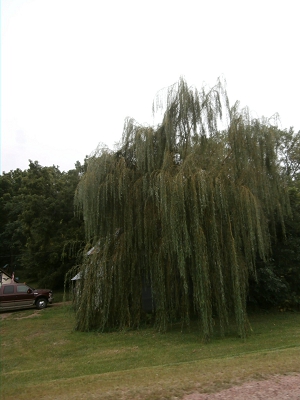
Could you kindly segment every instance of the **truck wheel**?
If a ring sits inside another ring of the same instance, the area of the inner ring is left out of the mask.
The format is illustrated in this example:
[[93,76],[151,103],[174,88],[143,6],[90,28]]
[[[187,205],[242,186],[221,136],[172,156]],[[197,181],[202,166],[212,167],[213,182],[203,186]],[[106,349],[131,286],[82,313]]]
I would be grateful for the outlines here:
[[40,298],[36,300],[36,308],[39,309],[43,309],[47,307],[47,299],[45,298]]

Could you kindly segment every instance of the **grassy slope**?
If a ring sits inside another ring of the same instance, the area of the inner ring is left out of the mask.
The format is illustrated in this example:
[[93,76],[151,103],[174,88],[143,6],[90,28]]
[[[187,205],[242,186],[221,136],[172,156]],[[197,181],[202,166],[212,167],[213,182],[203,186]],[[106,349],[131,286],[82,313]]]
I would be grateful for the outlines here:
[[180,333],[180,327],[175,326],[166,334],[160,334],[149,328],[138,331],[116,332],[102,334],[73,332],[74,316],[68,306],[53,306],[41,311],[29,310],[11,313],[1,320],[1,393],[3,399],[80,399],[84,398],[111,399],[154,399],[171,398],[193,390],[212,391],[253,378],[262,378],[270,374],[300,372],[300,313],[257,314],[250,317],[253,333],[246,341],[242,341],[233,334],[221,339],[217,336],[208,344],[203,344],[195,327],[188,332]]

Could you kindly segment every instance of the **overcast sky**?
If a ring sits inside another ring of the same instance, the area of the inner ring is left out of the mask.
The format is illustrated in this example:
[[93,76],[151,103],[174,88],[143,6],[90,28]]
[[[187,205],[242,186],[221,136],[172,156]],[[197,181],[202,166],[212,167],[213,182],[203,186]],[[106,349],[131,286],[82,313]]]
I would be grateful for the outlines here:
[[73,168],[77,159],[82,163],[86,155],[90,155],[101,141],[111,147],[121,139],[124,120],[127,116],[135,118],[138,122],[152,124],[152,102],[159,89],[176,83],[181,75],[191,84],[200,89],[203,83],[212,86],[220,75],[226,78],[230,103],[240,100],[242,106],[248,105],[254,116],[270,116],[278,112],[281,118],[281,128],[294,127],[297,132],[300,128],[300,108],[299,103],[300,81],[300,67],[299,42],[300,37],[299,4],[297,0],[272,1],[266,0],[194,0],[158,0],[1,0],[1,172],[18,168],[28,169],[28,159],[36,160],[43,166],[55,165],[66,171]]

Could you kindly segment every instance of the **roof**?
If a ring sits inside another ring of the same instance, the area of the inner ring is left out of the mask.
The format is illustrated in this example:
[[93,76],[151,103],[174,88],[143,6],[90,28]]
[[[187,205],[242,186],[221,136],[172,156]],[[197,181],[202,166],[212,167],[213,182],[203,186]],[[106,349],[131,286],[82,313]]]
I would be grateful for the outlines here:
[[74,276],[71,280],[72,281],[80,280],[81,278],[81,272],[80,272]]
[[4,270],[5,269],[0,268],[0,275],[1,273],[0,280],[0,287],[3,284],[10,284],[15,282],[15,278],[14,273],[11,274]]

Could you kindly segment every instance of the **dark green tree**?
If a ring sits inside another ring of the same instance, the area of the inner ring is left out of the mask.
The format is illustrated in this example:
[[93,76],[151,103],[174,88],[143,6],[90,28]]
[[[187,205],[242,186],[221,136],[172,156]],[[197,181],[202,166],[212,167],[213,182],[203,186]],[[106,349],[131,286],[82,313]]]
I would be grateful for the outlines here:
[[250,283],[249,304],[255,304],[260,307],[280,307],[280,309],[288,309],[300,307],[300,132],[296,133],[292,128],[287,131],[277,130],[277,154],[280,171],[288,185],[291,213],[285,217],[285,235],[278,226],[276,236],[272,236],[272,257],[265,262],[258,260],[257,265],[257,273],[256,280],[252,279]]
[[22,180],[26,173],[26,172],[17,169],[8,173],[3,173],[0,179],[0,242],[1,268],[8,263],[10,272],[12,272],[18,267],[20,258],[20,250],[25,244],[26,240],[22,230],[21,223],[18,218],[23,209],[22,204],[18,201],[16,201],[22,184]]
[[289,131],[285,130],[285,131],[278,130],[277,149],[279,161],[282,169],[282,173],[289,179],[290,186],[295,185],[299,187],[300,179],[300,131],[297,133],[295,133],[293,128],[290,128]]
[[53,288],[64,287],[64,276],[67,270],[71,268],[76,261],[75,253],[82,244],[84,233],[82,222],[74,214],[73,202],[75,189],[84,170],[80,163],[76,163],[76,169],[61,173],[58,167],[43,167],[37,162],[30,161],[28,170],[22,172],[18,171],[12,171],[8,174],[3,174],[0,181],[2,190],[1,203],[5,215],[2,220],[1,233],[3,254],[14,254],[15,261],[14,270],[21,271],[22,275],[42,286],[49,286]]
[[[121,148],[114,152],[104,149],[88,161],[88,168],[77,189],[76,202],[83,214],[87,242],[94,246],[94,251],[84,259],[81,269],[81,296],[77,297],[76,309],[77,329],[84,330],[112,327],[138,326],[141,318],[142,287],[151,286],[155,323],[160,330],[165,330],[169,322],[179,318],[188,325],[191,315],[197,315],[204,339],[209,339],[213,330],[213,316],[217,314],[222,334],[226,332],[230,315],[234,313],[239,336],[246,336],[248,328],[246,301],[249,275],[254,274],[257,256],[264,260],[270,255],[271,237],[279,220],[283,228],[283,216],[288,210],[288,198],[278,165],[276,151],[276,128],[267,123],[251,119],[247,110],[238,111],[238,104],[230,108],[225,89],[220,82],[209,91],[191,89],[182,78],[178,84],[171,87],[165,95],[165,113],[161,124],[156,127],[141,126],[130,119],[126,121]],[[226,113],[229,127],[220,133],[217,124]],[[158,105],[164,96],[159,94]]]

